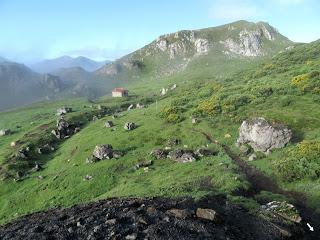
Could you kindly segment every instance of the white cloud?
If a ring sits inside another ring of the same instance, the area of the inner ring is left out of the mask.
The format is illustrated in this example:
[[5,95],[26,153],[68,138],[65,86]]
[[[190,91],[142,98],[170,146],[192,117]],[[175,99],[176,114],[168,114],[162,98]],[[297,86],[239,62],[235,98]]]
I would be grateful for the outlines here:
[[225,20],[232,21],[239,20],[254,19],[261,15],[261,13],[260,9],[251,2],[247,1],[235,0],[217,0],[211,7],[209,11],[209,17],[215,19]]

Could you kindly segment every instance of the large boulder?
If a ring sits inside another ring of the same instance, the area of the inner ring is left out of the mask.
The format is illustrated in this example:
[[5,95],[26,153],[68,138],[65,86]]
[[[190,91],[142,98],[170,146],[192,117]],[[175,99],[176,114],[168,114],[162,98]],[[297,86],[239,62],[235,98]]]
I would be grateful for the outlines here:
[[107,145],[97,145],[94,150],[93,152],[93,156],[100,160],[109,159],[113,158],[113,147],[109,144],[105,144]]
[[73,134],[75,133],[75,126],[74,126],[68,122],[63,118],[61,118],[57,120],[57,128],[53,130],[52,129],[52,134],[53,134],[59,139],[64,139],[69,137]]
[[266,153],[273,149],[278,148],[283,148],[287,144],[288,144],[292,137],[292,131],[287,127],[281,124],[271,124],[263,118],[256,118],[244,121],[241,126],[239,130],[239,137],[237,140],[237,144],[240,145],[244,144],[248,144],[256,151],[260,151]]
[[11,130],[9,129],[1,129],[0,132],[0,136],[6,136],[11,134]]

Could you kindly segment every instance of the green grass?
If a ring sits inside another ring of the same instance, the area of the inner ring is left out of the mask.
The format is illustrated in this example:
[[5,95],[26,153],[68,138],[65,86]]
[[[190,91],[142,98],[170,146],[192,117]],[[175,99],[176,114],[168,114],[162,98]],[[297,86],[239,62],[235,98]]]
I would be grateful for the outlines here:
[[[238,129],[242,120],[256,116],[261,116],[273,121],[281,122],[292,128],[295,136],[290,146],[276,151],[266,157],[250,163],[275,180],[283,189],[301,192],[306,195],[309,206],[319,211],[318,203],[320,199],[319,190],[320,180],[306,178],[287,182],[276,172],[272,163],[284,157],[290,147],[294,147],[303,140],[320,140],[319,107],[319,95],[313,92],[302,92],[291,84],[291,79],[297,75],[313,71],[320,67],[319,44],[302,45],[291,51],[276,56],[271,60],[261,60],[254,63],[232,60],[214,66],[216,59],[206,58],[200,59],[183,72],[162,79],[150,78],[150,72],[138,80],[128,83],[131,97],[127,99],[113,99],[108,96],[102,98],[97,102],[114,110],[123,109],[132,103],[148,103],[148,108],[122,112],[123,116],[114,120],[115,131],[105,128],[104,121],[112,119],[108,115],[95,122],[87,122],[81,131],[65,141],[57,143],[57,151],[49,155],[43,156],[44,170],[30,174],[25,180],[18,182],[7,180],[0,182],[0,224],[25,214],[57,206],[66,206],[110,197],[127,196],[191,196],[196,198],[215,193],[225,193],[229,199],[250,209],[257,209],[257,202],[263,202],[284,197],[266,192],[261,193],[254,199],[248,199],[237,195],[238,190],[247,190],[250,185],[230,158],[220,148],[217,156],[205,158],[193,163],[180,164],[167,160],[155,160],[149,171],[132,169],[137,162],[153,159],[149,154],[154,148],[163,148],[166,140],[173,137],[181,139],[181,148],[185,145],[193,149],[209,143],[203,136],[194,130],[206,131],[221,143],[226,144],[235,152],[241,154],[234,145],[238,135]],[[76,111],[69,115],[76,119],[84,113],[92,113],[91,103],[81,99],[48,103],[43,103],[9,112],[0,113],[0,128],[10,128],[14,131],[12,135],[0,138],[0,163],[2,168],[8,156],[18,150],[10,147],[10,142],[16,140],[37,142],[44,132],[40,126],[50,123],[49,129],[56,120],[54,115],[57,107],[65,105],[73,107]],[[85,159],[89,157],[97,144],[112,144],[115,149],[127,152],[122,158],[102,161],[92,164],[86,164]],[[168,123],[161,113],[166,106],[174,106],[179,109],[177,113],[182,119],[179,123]],[[214,113],[202,111],[199,107],[202,103],[211,103],[213,96],[219,109]],[[177,82],[178,88],[164,96],[159,96],[159,90],[163,87],[167,87]],[[135,122],[139,127],[129,133],[123,129],[123,124],[128,121]],[[196,116],[200,122],[195,125],[191,124],[190,116]],[[88,174],[94,177],[90,182],[82,179]],[[25,138],[25,133],[36,133],[33,137]],[[204,67],[203,63],[210,60],[208,67]],[[303,61],[292,61],[298,58],[299,55]],[[308,52],[309,57],[304,55],[303,49]],[[43,180],[37,179],[39,175],[43,176]],[[210,144],[210,148],[218,147]],[[306,63],[308,58],[312,63]]]

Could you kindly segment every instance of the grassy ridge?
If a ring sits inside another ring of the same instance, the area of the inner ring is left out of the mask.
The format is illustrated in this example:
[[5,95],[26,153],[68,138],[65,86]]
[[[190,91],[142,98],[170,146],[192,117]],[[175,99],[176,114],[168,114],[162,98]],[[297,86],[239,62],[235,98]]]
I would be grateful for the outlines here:
[[[263,192],[254,199],[247,199],[239,195],[240,191],[247,190],[250,186],[231,159],[220,148],[218,156],[203,158],[196,162],[188,164],[180,164],[167,160],[155,160],[148,173],[141,169],[136,171],[132,168],[138,162],[152,159],[149,153],[153,148],[164,148],[166,140],[175,137],[182,141],[180,147],[196,148],[208,144],[207,140],[193,129],[206,131],[222,143],[229,145],[236,154],[242,155],[234,145],[238,135],[238,128],[242,120],[255,116],[261,116],[273,121],[281,122],[293,129],[294,139],[288,147],[275,151],[271,155],[259,159],[251,163],[276,180],[284,189],[297,191],[306,194],[308,203],[318,211],[319,191],[320,181],[317,175],[309,176],[310,167],[306,166],[300,177],[289,180],[278,171],[276,165],[279,160],[287,159],[290,149],[299,148],[299,143],[304,140],[320,141],[320,130],[318,120],[320,116],[319,103],[319,95],[317,91],[317,76],[311,75],[303,80],[303,88],[292,81],[297,76],[314,72],[320,68],[319,41],[311,44],[301,45],[290,51],[277,55],[273,59],[254,63],[230,61],[221,72],[217,72],[217,68],[204,67],[202,60],[180,73],[163,79],[150,79],[148,74],[145,78],[130,83],[130,92],[133,96],[129,99],[112,99],[105,97],[98,103],[111,108],[125,108],[129,103],[148,102],[148,108],[124,112],[120,118],[113,120],[116,124],[115,131],[103,127],[105,120],[111,120],[111,116],[106,116],[99,120],[91,123],[71,138],[60,144],[56,152],[49,156],[43,170],[32,174],[22,182],[14,182],[10,180],[0,182],[0,222],[4,222],[23,214],[56,206],[68,206],[76,203],[117,196],[181,196],[185,195],[199,197],[218,192],[228,194],[230,199],[254,208],[257,204],[256,200],[260,202],[282,197]],[[23,127],[11,136],[0,139],[0,159],[13,152],[9,145],[11,141],[19,139],[29,131],[30,122],[34,121],[34,128],[48,122],[55,120],[54,112],[61,102],[10,112],[2,113],[0,119],[0,127],[14,128],[17,123]],[[86,164],[85,159],[90,155],[97,144],[112,144],[115,149],[125,151],[126,155],[117,160],[107,160],[92,164]],[[83,113],[84,101],[77,102],[63,102],[63,105],[70,105],[76,110],[75,115]],[[158,91],[163,87],[168,87],[177,82],[178,87],[161,98]],[[127,120],[138,124],[138,128],[131,132],[126,132],[122,127]],[[317,149],[311,149],[309,160],[319,164],[312,156],[319,154]],[[191,116],[197,117],[201,121],[195,125],[191,124]],[[87,173],[94,178],[90,181],[82,180]],[[299,164],[301,159],[297,159],[292,163]],[[212,144],[209,148],[218,148]],[[45,177],[40,180],[39,175]]]

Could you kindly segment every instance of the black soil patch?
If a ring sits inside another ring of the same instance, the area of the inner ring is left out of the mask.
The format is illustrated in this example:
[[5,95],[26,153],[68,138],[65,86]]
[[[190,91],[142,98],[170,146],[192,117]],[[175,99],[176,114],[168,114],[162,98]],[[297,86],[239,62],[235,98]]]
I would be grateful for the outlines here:
[[[186,239],[251,240],[298,239],[302,239],[302,232],[289,229],[292,235],[290,238],[286,238],[283,231],[289,230],[283,226],[280,227],[262,218],[251,215],[246,210],[227,201],[224,196],[213,196],[196,201],[190,198],[171,199],[159,198],[131,199],[115,199],[105,200],[89,204],[79,205],[66,209],[59,208],[26,216],[15,221],[0,228],[0,239],[4,240],[21,239],[134,239],[158,239],[169,240]],[[223,222],[215,222],[198,218],[195,214],[196,208],[207,208],[214,209],[222,218]],[[184,209],[191,213],[189,216],[184,219],[176,217],[166,211],[172,209]]]

